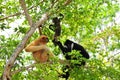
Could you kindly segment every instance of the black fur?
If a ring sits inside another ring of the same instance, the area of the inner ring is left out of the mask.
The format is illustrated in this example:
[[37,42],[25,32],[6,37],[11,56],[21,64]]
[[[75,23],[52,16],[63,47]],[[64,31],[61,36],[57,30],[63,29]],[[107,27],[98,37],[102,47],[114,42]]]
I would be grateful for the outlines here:
[[[84,58],[89,59],[89,55],[87,51],[80,45],[70,40],[66,40],[66,43],[65,41],[64,46],[62,45],[60,41],[56,42],[56,43],[62,51],[68,61],[69,60],[71,59],[71,56],[70,56],[65,53],[72,52],[70,51],[75,50],[80,51],[81,54]],[[73,48],[72,46],[73,44]]]
[[[66,60],[75,60],[78,58],[72,58],[72,55],[69,55],[68,52],[71,52],[73,50],[80,51],[80,53],[82,56],[83,57],[87,59],[89,59],[90,58],[88,53],[84,48],[84,47],[72,41],[67,39],[65,43],[64,42],[64,46],[62,45],[60,41],[53,41],[55,45],[56,44],[57,44],[61,50],[63,54],[64,55],[65,55]],[[66,71],[68,72],[65,72],[67,74],[60,75],[64,78],[66,78],[66,80],[67,80],[70,74],[69,75],[69,71]],[[79,66],[84,65],[85,65],[85,61],[83,59],[82,62],[81,60],[79,64],[75,64],[74,66]],[[72,68],[73,66],[69,66],[71,67],[67,66],[67,64],[63,70],[64,73],[64,71],[65,70],[67,69],[70,70],[70,67]]]
[[55,36],[54,34],[55,37],[60,36],[61,32],[61,27],[60,23],[61,21],[64,17],[64,15],[63,14],[59,14],[59,17],[54,17],[52,20],[53,24],[52,24],[48,27],[53,31],[55,32]]

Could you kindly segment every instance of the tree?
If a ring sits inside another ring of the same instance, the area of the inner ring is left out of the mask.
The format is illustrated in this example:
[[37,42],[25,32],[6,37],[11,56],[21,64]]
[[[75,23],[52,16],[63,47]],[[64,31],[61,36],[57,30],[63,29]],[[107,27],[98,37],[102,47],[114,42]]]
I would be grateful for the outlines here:
[[[61,73],[61,66],[63,66],[64,65],[57,62],[53,64],[34,64],[33,61],[31,54],[24,52],[24,48],[28,43],[37,38],[39,33],[39,32],[35,30],[42,25],[42,33],[47,35],[50,39],[50,43],[48,45],[56,56],[58,56],[59,59],[59,55],[61,52],[59,48],[54,46],[52,42],[54,32],[49,29],[49,26],[53,17],[58,16],[61,12],[64,16],[64,18],[61,23],[62,28],[62,32],[60,38],[59,36],[59,40],[63,42],[67,39],[71,39],[79,43],[85,47],[89,53],[91,57],[87,62],[86,66],[78,68],[74,68],[71,72],[69,80],[84,80],[100,79],[119,80],[120,76],[120,41],[120,28],[118,20],[117,13],[119,13],[119,0],[78,0],[74,1],[70,0],[51,0],[47,1],[43,0],[39,1],[40,0],[31,1],[33,0],[29,0],[23,1],[25,0],[13,1],[15,0],[7,1],[1,0],[0,3],[1,3],[0,8],[0,30],[2,31],[0,34],[0,69],[0,76],[1,76],[3,80],[11,79],[13,80],[20,79],[18,80],[24,79],[31,80],[35,79],[36,80],[40,79],[47,80],[57,80],[61,78],[58,78],[59,73]],[[3,34],[2,36],[3,31],[9,34],[9,36],[7,36]],[[13,31],[11,32],[13,33],[9,32],[8,31]]]

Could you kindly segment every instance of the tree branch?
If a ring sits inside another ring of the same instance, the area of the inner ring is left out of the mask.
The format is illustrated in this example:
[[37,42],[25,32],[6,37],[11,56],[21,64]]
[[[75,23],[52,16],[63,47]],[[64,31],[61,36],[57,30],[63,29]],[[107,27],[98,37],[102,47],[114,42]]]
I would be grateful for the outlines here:
[[[5,20],[3,19],[7,19],[11,17],[17,16],[25,13],[23,12],[18,12],[16,13],[15,13],[11,15],[1,18],[0,21]],[[43,0],[36,5],[37,6],[33,5],[29,8],[27,9],[29,10],[33,8],[36,8],[38,5],[39,4],[45,1]]]
[[36,63],[34,63],[28,66],[24,67],[23,67],[17,70],[11,72],[11,76],[12,75],[19,73],[20,71],[27,70],[30,68],[34,67]]
[[64,4],[64,6],[66,6],[71,3],[72,0],[66,0]]
[[[25,70],[29,70],[29,68],[31,68],[35,67],[35,64],[40,64],[40,63],[36,63],[36,62],[28,66],[20,68],[21,69],[16,70],[11,72],[11,75],[13,75]],[[57,61],[61,64],[70,65],[69,60],[62,60],[60,59]],[[49,61],[51,62],[41,63],[43,64],[53,64],[53,62]]]
[[32,26],[25,36],[24,37],[21,42],[17,47],[8,61],[5,66],[5,68],[3,74],[3,78],[2,76],[3,80],[11,80],[10,73],[12,71],[10,71],[17,57],[22,50],[23,50],[26,43],[28,39],[29,39],[36,29],[37,27],[38,29],[38,26],[43,24],[48,18],[49,14],[48,13],[44,13],[46,14],[43,14],[42,18],[37,22],[35,23],[37,24],[32,24]]
[[0,21],[6,19],[10,17],[17,16],[24,13],[20,12],[19,12],[14,14],[13,14],[0,19]]
[[27,19],[30,26],[32,26],[32,19],[28,13],[27,6],[26,8],[25,0],[19,0],[19,4],[20,3],[22,8],[23,8],[26,18]]
[[39,34],[42,35],[42,26],[41,24],[38,28]]

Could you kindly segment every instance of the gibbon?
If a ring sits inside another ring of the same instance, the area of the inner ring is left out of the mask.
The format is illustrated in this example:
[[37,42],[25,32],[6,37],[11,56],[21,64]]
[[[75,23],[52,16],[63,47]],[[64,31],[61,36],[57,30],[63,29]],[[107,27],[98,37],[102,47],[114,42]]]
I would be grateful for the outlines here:
[[[70,55],[69,52],[71,52],[73,50],[79,51],[79,53],[83,56],[80,56],[87,59],[91,58],[90,57],[88,53],[84,47],[79,44],[76,43],[68,39],[67,39],[64,44],[63,46],[62,43],[59,41],[53,41],[55,45],[56,44],[57,44],[61,50],[63,54],[64,55],[65,55],[66,60],[78,60],[74,55]],[[60,77],[65,78],[67,80],[68,80],[68,79],[70,75],[70,69],[74,67],[75,65],[76,66],[80,67],[78,66],[84,66],[86,62],[83,60],[78,63],[76,65],[75,63],[73,67],[71,64],[71,66],[65,65],[67,66],[63,67],[63,72],[66,74],[61,74]],[[73,58],[73,56],[74,56],[74,57]]]
[[32,54],[36,62],[44,63],[45,62],[49,61],[50,57],[54,57],[54,55],[47,46],[47,44],[49,41],[48,37],[44,35],[41,35],[39,38],[31,42],[25,49],[26,52],[32,52]]
[[55,40],[57,40],[57,37],[60,36],[61,32],[61,24],[60,26],[61,21],[64,17],[64,15],[60,13],[58,17],[55,17],[52,19],[52,23],[54,24],[49,25],[49,29],[50,29],[55,32],[54,37]]

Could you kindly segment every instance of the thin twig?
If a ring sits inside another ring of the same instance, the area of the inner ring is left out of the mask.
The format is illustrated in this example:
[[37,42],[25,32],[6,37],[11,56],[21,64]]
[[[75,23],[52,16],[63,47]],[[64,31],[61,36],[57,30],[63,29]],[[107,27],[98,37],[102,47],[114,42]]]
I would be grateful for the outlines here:
[[64,4],[64,6],[66,6],[70,4],[72,0],[66,0]]
[[12,75],[16,74],[24,70],[28,70],[29,68],[33,68],[34,67],[36,63],[34,63],[28,66],[24,67],[23,67],[17,70],[11,72],[11,76]]
[[19,0],[19,2],[24,11],[26,18],[27,19],[30,26],[32,26],[32,19],[28,12],[28,10],[26,6],[25,0]]
[[[0,21],[5,20],[3,19],[7,19],[11,17],[17,16],[25,13],[23,12],[19,12],[15,13],[11,15],[1,18],[0,17]],[[27,9],[30,10],[33,8],[35,8],[41,3],[45,1],[43,0],[41,1],[36,5],[33,5],[29,8]]]
[[[36,63],[36,62],[28,66],[20,68],[21,69],[16,70],[11,72],[11,75],[13,75],[25,70],[29,70],[31,68],[35,67],[35,64],[53,64],[53,62],[49,61],[51,62],[41,63]],[[70,65],[69,60],[63,60],[59,59],[58,61],[61,65],[62,64]]]
[[20,12],[19,12],[14,14],[13,14],[0,19],[0,21],[6,19],[8,19],[10,17],[17,16],[24,13]]
[[120,52],[117,53],[109,57],[108,56],[108,60],[115,57],[115,56],[120,54]]
[[42,36],[42,26],[41,24],[38,28],[40,36],[41,34]]

